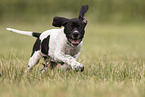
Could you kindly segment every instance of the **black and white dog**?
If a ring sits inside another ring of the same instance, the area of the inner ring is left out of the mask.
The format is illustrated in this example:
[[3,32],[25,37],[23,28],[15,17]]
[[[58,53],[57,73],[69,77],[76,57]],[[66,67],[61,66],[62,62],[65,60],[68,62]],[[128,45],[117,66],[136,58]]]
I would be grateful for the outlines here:
[[26,31],[22,31],[10,28],[6,28],[7,30],[21,34],[32,36],[37,38],[37,39],[33,47],[33,51],[30,59],[28,65],[28,69],[25,71],[28,71],[32,69],[39,61],[43,57],[46,62],[46,63],[42,69],[41,68],[42,73],[47,70],[48,67],[52,69],[57,66],[58,63],[60,63],[62,68],[70,67],[74,70],[80,71],[84,71],[84,65],[76,61],[78,58],[81,52],[82,42],[85,32],[85,26],[87,25],[87,21],[85,17],[86,16],[84,16],[88,9],[88,5],[86,5],[81,7],[80,13],[78,18],[69,19],[62,17],[54,17],[52,25],[56,27],[60,27],[63,26],[63,28],[59,29],[53,29],[42,32],[44,33],[39,33]]

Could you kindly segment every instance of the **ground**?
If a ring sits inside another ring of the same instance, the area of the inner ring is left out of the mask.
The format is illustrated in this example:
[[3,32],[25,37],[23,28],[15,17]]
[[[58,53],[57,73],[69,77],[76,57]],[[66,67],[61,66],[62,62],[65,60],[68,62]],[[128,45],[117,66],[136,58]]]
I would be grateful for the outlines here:
[[145,97],[145,44],[144,45],[145,39],[145,24],[88,24],[85,35],[84,42],[81,55],[78,61],[84,64],[85,69],[84,72],[67,71],[61,71],[59,66],[53,70],[49,70],[48,73],[42,75],[39,70],[42,66],[43,60],[34,68],[32,72],[24,74],[25,69],[26,71],[28,61],[31,54],[31,50],[33,45],[35,41],[35,38],[14,33],[5,30],[6,27],[10,27],[15,28],[22,30],[32,30],[41,32],[54,27],[44,24],[38,24],[40,23],[33,24],[5,23],[0,26],[0,97],[47,97],[94,97]]

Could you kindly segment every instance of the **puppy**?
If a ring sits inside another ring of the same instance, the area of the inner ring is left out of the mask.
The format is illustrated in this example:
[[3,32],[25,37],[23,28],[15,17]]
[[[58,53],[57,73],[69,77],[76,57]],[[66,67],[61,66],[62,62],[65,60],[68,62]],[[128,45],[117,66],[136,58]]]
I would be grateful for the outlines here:
[[10,28],[6,28],[7,30],[21,34],[32,36],[37,38],[37,39],[33,47],[33,50],[30,59],[29,58],[28,69],[25,71],[30,71],[39,61],[43,57],[46,63],[42,69],[41,68],[42,73],[46,71],[48,67],[52,69],[55,67],[60,63],[62,68],[72,68],[73,70],[80,71],[84,71],[84,65],[76,61],[78,58],[81,52],[82,42],[85,32],[85,28],[87,24],[87,20],[86,20],[85,16],[84,16],[88,9],[88,5],[84,5],[83,7],[82,5],[78,18],[69,19],[62,17],[55,17],[54,16],[52,25],[56,27],[62,27],[63,25],[63,28],[59,29],[53,29],[42,32],[44,33],[39,33],[26,31],[22,31]]

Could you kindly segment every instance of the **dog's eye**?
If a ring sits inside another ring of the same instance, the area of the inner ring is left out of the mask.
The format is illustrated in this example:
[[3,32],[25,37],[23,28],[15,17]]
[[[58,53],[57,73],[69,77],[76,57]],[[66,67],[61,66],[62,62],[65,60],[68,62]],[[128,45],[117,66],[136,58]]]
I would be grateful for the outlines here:
[[72,24],[72,28],[76,27],[79,28],[81,26],[77,24],[73,25]]
[[70,26],[68,26],[67,29],[70,30],[73,28]]
[[78,27],[80,27],[80,25],[75,25]]

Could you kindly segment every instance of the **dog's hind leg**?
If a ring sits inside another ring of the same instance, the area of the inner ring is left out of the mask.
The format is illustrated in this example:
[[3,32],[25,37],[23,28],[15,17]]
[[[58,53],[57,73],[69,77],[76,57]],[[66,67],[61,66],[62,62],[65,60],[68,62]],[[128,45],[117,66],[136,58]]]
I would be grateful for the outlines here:
[[51,59],[46,57],[44,57],[45,63],[44,65],[43,63],[43,67],[39,70],[43,73],[42,74],[49,69],[48,68],[52,69],[51,70],[55,68],[57,65],[58,64]]
[[43,59],[44,57],[45,64],[42,64],[43,66],[40,70],[42,74],[46,71],[48,70],[48,66],[50,63],[49,64],[50,58],[44,56]]
[[57,64],[54,60],[50,60],[49,68],[52,70],[53,69],[57,66]]
[[33,67],[37,64],[38,64],[38,63],[42,56],[41,57],[41,52],[39,51],[35,51],[29,60],[28,67],[28,69],[24,72],[30,71],[32,68]]

